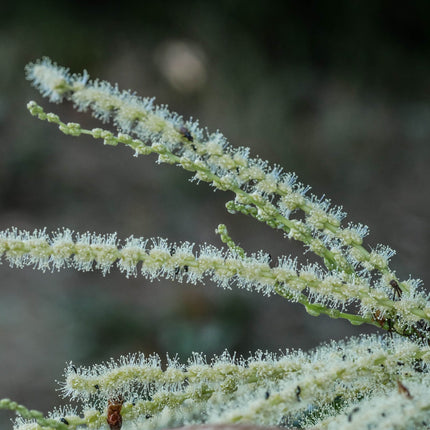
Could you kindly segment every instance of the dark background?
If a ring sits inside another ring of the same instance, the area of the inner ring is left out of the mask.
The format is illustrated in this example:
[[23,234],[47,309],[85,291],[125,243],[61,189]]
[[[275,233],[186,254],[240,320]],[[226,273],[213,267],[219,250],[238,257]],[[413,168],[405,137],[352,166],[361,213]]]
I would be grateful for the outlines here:
[[[411,1],[397,7],[387,1],[287,1],[281,6],[271,2],[223,1],[208,3],[195,1],[120,3],[98,2],[8,2],[0,7],[0,230],[13,226],[31,230],[44,227],[49,231],[65,226],[80,232],[117,233],[121,239],[130,235],[221,244],[213,231],[220,222],[226,223],[234,239],[249,251],[264,250],[276,257],[283,254],[303,255],[303,248],[243,215],[228,215],[223,206],[231,196],[187,181],[190,174],[172,166],[156,166],[153,157],[135,159],[128,149],[102,146],[88,138],[63,136],[56,128],[30,117],[24,105],[32,98],[42,103],[47,110],[62,114],[64,121],[78,121],[91,128],[98,123],[87,115],[74,112],[70,104],[48,105],[24,78],[24,65],[45,55],[76,73],[86,68],[92,76],[118,83],[121,89],[132,89],[186,116],[193,116],[211,130],[220,129],[234,146],[251,146],[252,152],[295,173],[319,195],[325,194],[337,204],[343,204],[352,221],[367,224],[371,229],[370,247],[382,242],[399,251],[392,263],[399,277],[429,278],[429,241],[430,36],[429,32],[430,2]],[[46,412],[59,402],[55,389],[66,361],[87,365],[134,351],[188,354],[192,351],[220,354],[225,348],[245,354],[259,349],[311,348],[322,341],[375,330],[371,327],[351,327],[348,322],[309,317],[299,305],[244,292],[219,290],[212,286],[186,286],[163,280],[152,283],[142,278],[127,280],[115,270],[104,279],[99,273],[62,272],[53,274],[9,268],[6,262],[0,268],[0,397],[9,397]],[[0,423],[5,426],[10,415],[2,411]]]

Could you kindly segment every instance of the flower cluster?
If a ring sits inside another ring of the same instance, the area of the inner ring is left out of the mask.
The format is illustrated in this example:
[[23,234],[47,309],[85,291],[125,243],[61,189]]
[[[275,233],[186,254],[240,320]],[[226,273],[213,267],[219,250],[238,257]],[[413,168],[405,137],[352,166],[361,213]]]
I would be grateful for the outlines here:
[[87,72],[77,75],[45,58],[27,66],[27,77],[51,102],[72,101],[78,110],[89,110],[103,122],[112,121],[119,134],[100,128],[88,130],[75,123],[65,123],[55,114],[46,112],[34,102],[27,103],[30,114],[57,125],[62,132],[73,136],[88,135],[108,145],[126,144],[137,155],[157,154],[158,162],[179,166],[193,173],[193,179],[210,183],[215,189],[233,192],[235,198],[226,204],[228,212],[248,215],[282,232],[286,237],[302,242],[309,251],[321,258],[319,263],[299,265],[295,258],[284,256],[275,261],[266,253],[249,254],[234,242],[223,224],[216,229],[227,250],[206,244],[197,246],[187,242],[176,244],[160,238],[149,239],[130,237],[122,241],[114,234],[74,233],[66,227],[50,234],[43,230],[28,232],[13,228],[0,232],[0,257],[16,267],[31,266],[42,271],[69,268],[84,271],[96,269],[105,275],[115,266],[128,277],[140,274],[152,280],[162,277],[194,284],[210,279],[223,288],[237,287],[266,294],[278,294],[291,301],[301,303],[311,315],[326,314],[333,318],[344,318],[355,324],[369,323],[386,329],[391,337],[371,336],[325,345],[309,353],[289,351],[280,356],[259,352],[247,359],[224,354],[208,362],[203,355],[194,354],[185,365],[169,357],[164,371],[159,356],[134,355],[89,368],[82,368],[69,363],[61,389],[64,395],[82,403],[82,412],[67,408],[53,412],[47,417],[8,400],[0,401],[0,407],[16,410],[20,415],[14,427],[21,430],[92,428],[131,429],[159,429],[199,423],[245,423],[326,428],[362,428],[364,422],[371,428],[424,428],[430,421],[430,405],[428,368],[430,360],[430,299],[417,279],[399,280],[389,264],[394,251],[382,244],[368,250],[362,241],[368,234],[367,226],[343,222],[346,215],[341,208],[310,193],[310,187],[298,182],[296,175],[251,155],[248,148],[233,148],[220,132],[210,133],[195,121],[187,120],[146,98],[142,98],[104,82],[90,80]]
[[[419,423],[428,418],[428,410],[430,406],[428,366],[430,348],[404,339],[385,339],[374,335],[321,346],[312,352],[288,351],[280,356],[261,351],[246,359],[232,356],[226,352],[208,362],[202,354],[194,354],[185,365],[167,356],[167,366],[163,371],[160,357],[137,354],[85,368],[69,363],[61,387],[63,395],[85,404],[80,415],[73,409],[54,410],[48,417],[58,423],[52,428],[60,428],[65,422],[69,430],[83,425],[101,429],[106,421],[109,402],[113,399],[121,399],[121,415],[128,428],[152,430],[198,423],[252,423],[262,425],[282,424],[286,425],[323,423],[329,429],[343,421],[354,424],[353,428],[361,428],[362,420],[358,417],[365,414],[364,402],[372,402],[370,413],[372,419],[383,428],[394,422],[404,428],[412,422]],[[47,428],[35,417],[27,421],[19,420],[17,429],[41,430]],[[390,409],[397,400],[408,412],[400,416]]]
[[[270,255],[261,252],[250,256],[238,254],[236,249],[226,251],[210,245],[200,245],[198,252],[194,251],[195,245],[190,243],[175,244],[159,238],[150,240],[131,236],[120,246],[116,234],[102,235],[88,233],[76,234],[67,229],[60,230],[49,236],[45,231],[37,230],[32,233],[13,229],[0,232],[0,251],[12,267],[30,266],[42,270],[59,270],[63,268],[72,268],[82,271],[99,269],[105,276],[115,264],[127,276],[137,276],[138,272],[151,280],[163,277],[195,284],[209,278],[222,288],[229,288],[233,285],[252,291],[258,291],[268,295],[276,293],[304,305],[309,313],[315,316],[324,313],[335,318],[345,318],[356,324],[367,323],[384,326],[387,322],[382,320],[382,315],[395,313],[396,321],[392,328],[408,327],[417,331],[417,324],[430,317],[430,306],[418,292],[413,296],[405,293],[400,301],[392,300],[392,292],[372,289],[370,284],[361,278],[340,272],[327,272],[317,264],[299,265],[295,259],[281,257],[275,267],[270,264]],[[361,306],[361,316],[338,310],[339,306],[345,307],[356,300]],[[374,319],[377,311],[380,318]],[[408,283],[412,288],[414,283]]]

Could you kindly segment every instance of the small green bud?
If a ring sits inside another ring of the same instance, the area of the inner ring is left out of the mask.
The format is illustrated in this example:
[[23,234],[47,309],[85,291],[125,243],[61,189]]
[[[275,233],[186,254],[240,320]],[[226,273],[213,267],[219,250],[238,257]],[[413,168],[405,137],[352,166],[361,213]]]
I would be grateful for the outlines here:
[[95,138],[100,138],[102,137],[103,129],[99,128],[95,128],[91,130],[92,136]]
[[47,118],[48,122],[59,123],[60,121],[60,119],[58,115],[52,113],[48,113],[46,117],[46,120]]

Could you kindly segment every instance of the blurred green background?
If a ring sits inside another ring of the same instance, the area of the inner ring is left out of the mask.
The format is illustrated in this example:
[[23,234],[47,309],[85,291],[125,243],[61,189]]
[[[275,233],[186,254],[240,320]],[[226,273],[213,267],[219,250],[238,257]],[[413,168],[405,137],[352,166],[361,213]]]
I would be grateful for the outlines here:
[[[226,223],[234,239],[249,251],[264,250],[276,257],[283,254],[302,255],[304,249],[245,216],[227,214],[223,206],[231,196],[188,181],[189,174],[171,166],[156,166],[153,157],[135,159],[127,148],[103,147],[84,137],[65,137],[53,127],[30,116],[24,106],[32,98],[69,121],[78,121],[91,128],[98,123],[87,115],[74,112],[70,104],[51,106],[24,79],[24,65],[45,55],[79,73],[85,67],[92,76],[118,83],[119,87],[153,97],[186,117],[193,116],[211,130],[220,129],[234,146],[251,146],[252,152],[295,173],[319,195],[326,194],[335,204],[343,204],[352,221],[367,224],[372,232],[368,244],[386,243],[399,252],[392,262],[400,278],[414,277],[429,279],[429,242],[430,36],[430,2],[411,1],[397,6],[387,1],[290,1],[282,2],[222,1],[205,3],[196,1],[120,3],[71,1],[8,2],[0,7],[0,230],[13,226],[28,230],[46,226],[48,231],[65,226],[77,231],[118,232],[120,239],[133,235],[221,244],[214,231],[218,223]],[[142,278],[127,280],[115,270],[104,279],[99,273],[61,272],[47,275],[30,269],[10,269],[5,262],[0,268],[0,394],[46,412],[60,402],[55,391],[66,361],[86,365],[130,352],[189,355],[191,351],[220,354],[225,348],[245,354],[259,348],[274,351],[294,347],[311,348],[322,341],[375,330],[370,327],[351,327],[348,322],[309,317],[300,306],[278,299],[208,287],[180,285],[163,280],[152,283]],[[0,427],[8,429],[10,413],[0,413]]]

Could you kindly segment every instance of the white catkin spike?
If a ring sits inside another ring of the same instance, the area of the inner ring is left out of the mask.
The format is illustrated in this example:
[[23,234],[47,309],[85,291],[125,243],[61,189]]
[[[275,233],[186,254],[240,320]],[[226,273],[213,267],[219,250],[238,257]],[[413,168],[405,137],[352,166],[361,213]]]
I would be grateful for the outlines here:
[[265,295],[270,295],[274,292],[286,296],[291,300],[301,301],[311,313],[309,306],[302,300],[320,305],[322,310],[342,308],[353,302],[358,302],[360,315],[366,318],[378,311],[380,316],[395,312],[398,323],[407,328],[419,322],[425,326],[430,317],[430,306],[428,294],[419,290],[420,284],[412,281],[408,282],[400,300],[392,300],[392,291],[387,281],[378,281],[372,285],[371,277],[346,276],[341,272],[334,271],[328,272],[316,264],[298,267],[294,259],[281,259],[278,266],[270,267],[268,255],[263,253],[242,256],[207,245],[203,245],[195,252],[195,245],[187,242],[180,244],[170,244],[164,239],[155,238],[150,241],[131,237],[125,240],[125,244],[121,245],[115,234],[101,235],[88,232],[75,234],[66,228],[51,235],[46,234],[45,230],[36,230],[32,233],[12,228],[0,233],[0,251],[11,266],[20,267],[30,266],[40,270],[56,270],[67,267],[82,271],[100,270],[104,276],[116,265],[127,277],[139,273],[151,280],[161,277],[192,283],[202,283],[206,278],[214,281],[219,287],[230,288],[234,285],[243,289],[260,292]]
[[[123,420],[129,425],[144,425],[158,430],[165,421],[167,411],[174,416],[175,423],[179,425],[194,423],[241,423],[250,422],[263,425],[278,425],[281,419],[289,420],[306,411],[311,406],[321,408],[322,419],[329,420],[330,406],[335,398],[342,399],[345,417],[359,398],[371,394],[376,398],[382,398],[398,388],[397,381],[401,380],[407,388],[430,384],[427,367],[430,360],[430,348],[399,337],[392,338],[373,335],[350,339],[345,342],[332,342],[307,353],[300,351],[287,351],[279,356],[261,351],[246,359],[225,352],[209,361],[201,354],[193,354],[186,365],[181,365],[176,358],[167,358],[167,367],[162,370],[160,357],[135,354],[90,367],[76,367],[70,362],[65,371],[65,381],[62,386],[63,393],[73,399],[80,399],[88,410],[105,405],[108,399],[121,395],[124,400]],[[150,413],[151,421],[141,420]],[[415,411],[420,414],[423,408],[419,406]]]
[[[315,408],[324,405],[330,405],[336,398],[340,398],[343,402],[355,402],[361,395],[371,392],[380,397],[384,392],[396,389],[396,381],[399,377],[407,383],[422,381],[422,375],[415,372],[415,376],[411,377],[411,369],[397,373],[396,363],[389,360],[395,357],[399,363],[403,356],[397,353],[392,357],[386,357],[387,361],[381,361],[381,355],[370,354],[367,363],[372,363],[365,373],[362,373],[366,362],[357,354],[357,362],[349,362],[347,358],[342,368],[339,361],[327,366],[315,361],[309,370],[303,369],[303,376],[291,381],[287,381],[280,383],[278,388],[270,385],[269,395],[261,396],[250,395],[240,399],[236,399],[226,406],[222,413],[215,407],[209,415],[209,422],[219,423],[226,422],[250,422],[262,425],[276,425],[283,419],[293,420],[297,413],[303,412],[311,406]],[[325,356],[326,351],[320,357],[320,361],[333,359],[333,355]],[[377,377],[377,369],[382,363],[385,367]],[[367,420],[358,420],[359,426]],[[367,410],[372,410],[370,404]]]

